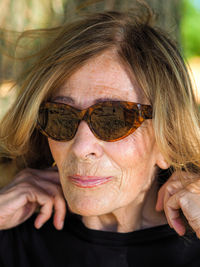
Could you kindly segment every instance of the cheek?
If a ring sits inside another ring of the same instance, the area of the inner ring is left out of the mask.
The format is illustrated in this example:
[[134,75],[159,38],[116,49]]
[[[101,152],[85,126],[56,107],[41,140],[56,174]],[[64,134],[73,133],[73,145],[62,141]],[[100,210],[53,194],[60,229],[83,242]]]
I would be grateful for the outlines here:
[[68,151],[68,144],[65,142],[58,142],[51,139],[48,139],[48,142],[51,153],[53,157],[56,162],[57,166],[61,166],[64,161],[66,158]]
[[136,131],[131,135],[119,141],[111,143],[108,144],[107,154],[108,154],[110,158],[112,158],[115,163],[123,169],[132,168],[137,168],[138,165],[145,165],[145,163],[150,162],[154,165],[155,157],[154,158],[155,152],[154,154],[155,148],[155,140],[154,138],[150,138],[148,135],[146,136],[139,131]]
[[[121,171],[120,184],[120,190],[122,193],[121,197],[127,199],[131,198],[136,195],[141,191],[148,189],[151,184],[156,168],[156,145],[154,136],[153,131],[149,130],[146,126],[136,131],[131,135],[117,142],[108,143],[107,149],[107,153],[108,157],[112,159]],[[126,193],[129,192],[129,194]]]
[[139,138],[139,133],[137,136],[135,135],[129,137],[116,144],[116,146],[112,148],[113,152],[113,156],[112,158],[115,163],[121,168],[121,172],[119,194],[120,201],[121,205],[127,204],[136,198],[140,195],[142,197],[145,192],[149,189],[152,183],[154,175],[156,169],[155,164],[154,142],[142,142],[143,138]]

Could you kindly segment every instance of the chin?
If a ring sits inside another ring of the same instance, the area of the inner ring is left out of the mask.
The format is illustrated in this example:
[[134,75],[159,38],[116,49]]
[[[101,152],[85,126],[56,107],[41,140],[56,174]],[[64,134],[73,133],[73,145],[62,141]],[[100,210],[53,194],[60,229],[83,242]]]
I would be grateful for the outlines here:
[[110,212],[112,211],[107,208],[104,208],[109,206],[106,206],[101,202],[96,199],[88,198],[89,199],[75,200],[71,201],[69,200],[67,201],[70,211],[76,214],[83,216],[99,216]]

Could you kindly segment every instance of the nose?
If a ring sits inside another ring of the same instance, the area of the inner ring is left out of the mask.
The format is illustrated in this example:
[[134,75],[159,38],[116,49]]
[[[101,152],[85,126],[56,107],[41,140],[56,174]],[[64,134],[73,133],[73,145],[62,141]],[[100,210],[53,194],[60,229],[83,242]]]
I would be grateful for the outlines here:
[[101,144],[102,141],[96,138],[91,131],[88,125],[85,121],[82,121],[79,126],[76,134],[73,140],[72,149],[72,151],[77,158],[84,161],[89,161],[94,160],[100,158],[103,154],[103,148]]

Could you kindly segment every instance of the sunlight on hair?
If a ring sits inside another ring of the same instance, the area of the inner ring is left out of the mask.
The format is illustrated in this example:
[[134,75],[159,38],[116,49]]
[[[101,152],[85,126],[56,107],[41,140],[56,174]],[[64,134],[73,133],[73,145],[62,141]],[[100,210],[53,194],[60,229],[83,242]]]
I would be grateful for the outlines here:
[[193,57],[195,58],[191,58],[188,63],[189,63],[190,69],[189,71],[190,75],[193,85],[195,96],[196,98],[198,103],[200,104],[200,57]]

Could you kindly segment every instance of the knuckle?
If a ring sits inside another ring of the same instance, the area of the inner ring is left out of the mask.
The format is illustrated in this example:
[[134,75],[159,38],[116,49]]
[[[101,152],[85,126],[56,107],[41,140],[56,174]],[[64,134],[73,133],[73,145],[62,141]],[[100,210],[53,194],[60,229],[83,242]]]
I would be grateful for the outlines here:
[[175,184],[174,182],[170,182],[172,183],[168,183],[166,187],[166,191],[170,193],[170,195],[173,191]]
[[174,181],[171,181],[166,187],[167,192],[172,195],[176,193],[178,191],[182,189],[182,185],[180,180],[176,181],[178,180]]
[[47,195],[47,199],[46,202],[47,206],[49,206],[53,204],[54,202],[54,197],[51,195]]
[[27,180],[24,180],[16,185],[16,189],[18,189],[21,193],[30,194],[34,193],[35,194],[37,192],[39,192],[39,190],[32,182]]
[[200,193],[200,181],[196,181],[196,182],[191,183],[186,186],[187,191],[191,192],[192,193]]
[[172,198],[167,199],[164,203],[164,210],[167,212],[169,208],[170,208],[172,204],[171,205],[172,201]]
[[185,210],[188,210],[189,206],[189,204],[190,204],[188,199],[185,193],[186,192],[182,192],[182,194],[180,194],[179,198],[178,196],[178,201],[181,208]]
[[27,169],[24,169],[18,173],[15,177],[15,181],[20,181],[24,179],[30,178],[31,175],[32,177],[32,173],[29,168],[25,168]]
[[42,179],[35,174],[33,174],[32,173],[31,178],[34,184],[38,185],[39,183],[39,181],[40,183]]
[[22,189],[26,189],[30,187],[31,186],[30,182],[29,182],[25,180],[22,181],[22,182],[16,185],[17,188]]

